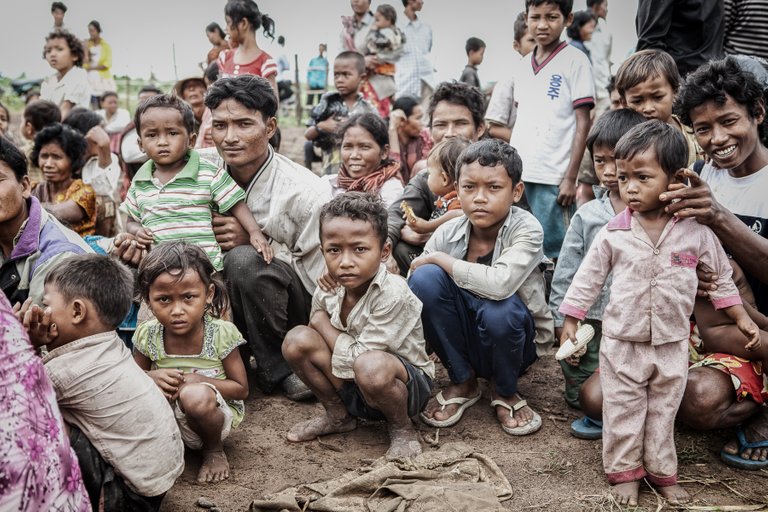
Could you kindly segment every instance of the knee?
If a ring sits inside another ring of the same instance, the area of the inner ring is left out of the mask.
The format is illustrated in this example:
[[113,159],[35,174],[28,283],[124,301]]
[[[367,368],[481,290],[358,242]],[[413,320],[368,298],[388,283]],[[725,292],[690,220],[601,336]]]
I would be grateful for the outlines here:
[[225,254],[224,263],[224,273],[230,283],[234,285],[240,283],[247,285],[256,274],[255,270],[267,265],[262,256],[250,245],[244,245],[233,248]]
[[582,385],[579,391],[579,402],[584,413],[590,418],[598,420],[602,418],[602,390],[598,373],[593,373]]
[[433,264],[425,264],[413,271],[408,281],[409,286],[413,292],[421,301],[425,306],[440,297],[440,293],[443,287],[441,284],[447,279],[449,279],[448,275],[440,266]]
[[384,390],[391,385],[395,378],[391,365],[401,363],[393,356],[384,352],[375,350],[369,350],[359,355],[355,360],[353,364],[353,369],[355,376],[355,382],[367,395],[375,395],[379,392]]
[[734,393],[729,381],[725,383],[730,385],[725,389],[722,381],[729,380],[727,375],[723,374],[724,380],[713,373],[721,373],[717,370],[712,368],[698,368],[690,371],[688,375],[685,391],[678,413],[679,419],[691,427],[702,430],[709,430],[717,427],[720,414],[733,400]]
[[203,384],[193,383],[183,385],[179,392],[179,399],[181,407],[186,415],[195,418],[205,417],[211,414],[218,406],[214,390]]
[[282,353],[285,360],[289,362],[302,360],[310,352],[313,345],[313,334],[316,334],[314,330],[306,326],[297,326],[292,329],[286,334],[282,346]]
[[517,333],[525,333],[527,326],[532,325],[532,321],[530,313],[527,308],[517,296],[513,296],[501,301],[486,300],[478,310],[477,318],[480,328],[484,330],[490,337],[503,339],[512,338],[518,339]]

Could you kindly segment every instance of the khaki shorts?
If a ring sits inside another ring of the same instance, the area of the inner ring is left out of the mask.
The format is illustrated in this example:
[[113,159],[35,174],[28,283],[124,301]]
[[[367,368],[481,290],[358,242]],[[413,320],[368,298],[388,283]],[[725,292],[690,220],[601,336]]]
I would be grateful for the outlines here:
[[[185,414],[181,409],[178,400],[174,403],[173,410],[185,446],[191,449],[201,449],[203,446],[203,442],[199,435],[191,428]],[[230,433],[232,427],[233,415],[232,411],[220,393],[212,383],[204,382],[200,384],[210,387],[215,392],[218,408],[224,415],[224,421],[222,426],[221,437],[222,441],[226,439]]]

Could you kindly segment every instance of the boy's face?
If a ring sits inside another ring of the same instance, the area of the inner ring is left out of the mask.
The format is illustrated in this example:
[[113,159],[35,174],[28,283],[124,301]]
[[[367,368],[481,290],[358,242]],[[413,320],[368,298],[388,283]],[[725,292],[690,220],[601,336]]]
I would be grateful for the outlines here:
[[50,319],[51,325],[55,325],[57,333],[56,338],[47,345],[49,350],[64,345],[81,337],[80,333],[80,323],[83,321],[82,300],[68,301],[60,292],[57,286],[52,283],[46,283],[44,287],[44,294],[42,300],[42,308],[45,310],[50,308]]
[[528,29],[535,39],[537,44],[544,49],[551,49],[559,43],[561,34],[565,27],[571,23],[573,17],[572,13],[566,18],[561,11],[558,5],[554,3],[545,3],[537,6],[529,6],[527,14],[527,23]]
[[172,167],[183,161],[188,149],[194,145],[194,134],[190,135],[184,125],[181,112],[173,108],[150,108],[141,115],[141,130],[139,134],[139,147],[155,163],[156,167]]
[[334,60],[334,84],[337,90],[342,97],[347,97],[356,94],[358,91],[360,83],[364,75],[360,73],[356,66],[356,62],[352,59],[343,58]]
[[469,53],[469,62],[475,66],[480,65],[483,61],[484,57],[485,47],[483,47],[477,50],[471,50]]
[[30,197],[31,191],[29,180],[26,176],[19,182],[12,168],[4,161],[0,160],[0,226],[11,226],[16,227],[16,224],[21,225],[25,212],[25,201]]
[[78,59],[71,51],[66,39],[56,37],[48,40],[45,45],[44,49],[44,53],[46,60],[51,67],[63,75],[75,66]]
[[517,40],[513,42],[513,49],[519,53],[520,55],[524,57],[534,50],[536,45],[536,40],[531,34],[529,30],[526,31],[522,38],[518,42]]
[[212,109],[212,123],[211,136],[224,161],[235,169],[241,169],[255,165],[260,165],[267,156],[269,139],[275,134],[277,122],[275,117],[266,118],[261,111],[252,110],[233,98],[228,98],[221,102],[218,107]]
[[58,8],[52,10],[52,15],[54,19],[54,25],[58,27],[62,25],[64,19],[65,13],[62,9]]
[[643,115],[647,120],[656,119],[660,120],[664,122],[668,122],[672,114],[672,109],[675,92],[666,78],[660,75],[648,79],[624,91],[623,102],[625,106]]
[[670,182],[670,178],[660,165],[654,149],[649,149],[644,152],[640,153],[629,159],[617,161],[617,176],[621,198],[632,210],[643,213],[652,212],[664,207],[667,204],[659,200],[659,196],[667,191]]
[[430,130],[433,141],[436,145],[445,138],[449,138],[458,136],[462,136],[474,142],[479,138],[483,131],[484,125],[477,127],[473,119],[472,113],[468,107],[443,100],[439,102],[433,111]]
[[383,247],[371,223],[363,220],[354,220],[347,217],[334,217],[323,221],[321,232],[321,245],[328,271],[335,281],[348,290],[353,292],[364,293],[379,269],[380,264],[388,258],[390,253],[390,245],[386,242]]
[[717,105],[712,99],[690,110],[689,114],[692,122],[692,126],[698,142],[708,157],[712,158],[714,164],[721,169],[731,169],[742,175],[746,170],[746,175],[762,167],[762,163],[758,154],[761,146],[758,128],[765,118],[765,112],[762,107],[758,117],[751,117],[746,107],[735,101],[731,96],[726,94],[726,102],[722,105]]
[[207,305],[213,300],[214,290],[214,285],[210,284],[208,288],[195,270],[189,269],[181,276],[177,273],[165,272],[159,275],[152,283],[149,290],[149,306],[153,314],[166,330],[176,336],[182,336],[191,332],[199,326],[200,319],[204,316]]
[[618,193],[619,191],[617,176],[616,162],[613,149],[606,146],[596,145],[593,148],[592,154],[595,170],[598,178],[603,187],[614,193]]
[[461,168],[456,186],[462,209],[475,229],[498,229],[504,222],[509,212],[510,207],[519,201],[524,189],[523,183],[514,183],[504,167],[500,164],[493,167],[483,166],[476,161]]

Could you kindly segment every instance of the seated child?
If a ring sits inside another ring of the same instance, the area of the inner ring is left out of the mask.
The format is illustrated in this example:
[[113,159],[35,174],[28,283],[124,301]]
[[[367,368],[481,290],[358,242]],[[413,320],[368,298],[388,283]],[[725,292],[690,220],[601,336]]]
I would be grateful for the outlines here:
[[140,295],[156,317],[138,326],[133,339],[135,362],[149,375],[171,404],[184,444],[191,449],[202,449],[202,462],[197,478],[198,482],[218,482],[229,477],[229,464],[223,449],[223,441],[244,419],[244,400],[248,395],[248,382],[245,368],[238,349],[245,341],[233,324],[220,318],[227,308],[228,300],[224,283],[215,273],[211,263],[200,247],[182,242],[169,242],[158,245],[142,261],[138,270],[137,281]]
[[192,149],[196,136],[193,131],[194,117],[190,105],[173,95],[157,95],[141,103],[135,113],[135,125],[139,138],[139,145],[150,159],[142,166],[134,177],[121,210],[128,215],[126,231],[136,236],[138,242],[148,247],[154,243],[179,240],[185,240],[203,248],[217,271],[223,270],[223,257],[212,228],[212,211],[216,208],[219,213],[231,212],[249,234],[251,243],[269,264],[274,253],[245,202],[245,194],[223,166],[219,169],[199,157],[198,153]]
[[[587,139],[587,148],[592,158],[597,176],[604,192],[600,197],[585,204],[577,210],[566,233],[558,262],[553,274],[549,304],[555,321],[556,337],[560,338],[564,317],[559,311],[562,300],[568,287],[599,230],[626,207],[619,194],[614,148],[619,139],[632,127],[644,121],[643,116],[629,109],[605,112],[591,129]],[[565,400],[570,406],[580,409],[579,393],[580,385],[598,368],[598,351],[600,344],[602,318],[604,309],[609,297],[609,282],[603,288],[596,303],[592,306],[583,322],[595,328],[595,337],[587,346],[587,352],[582,356],[560,361],[565,380]],[[591,426],[589,417],[576,422],[587,427]],[[595,432],[595,438],[600,436],[599,426]],[[599,416],[590,420],[599,423]],[[575,432],[582,432],[586,429],[580,428]]]
[[690,496],[677,483],[677,458],[674,443],[674,421],[685,389],[688,366],[690,319],[698,287],[697,264],[705,264],[718,274],[717,291],[710,293],[713,307],[724,311],[735,323],[746,338],[746,350],[755,349],[760,345],[759,331],[742,305],[725,252],[711,229],[690,218],[676,217],[665,211],[667,204],[659,199],[687,162],[686,140],[680,131],[659,120],[651,120],[631,128],[617,143],[614,154],[618,162],[618,179],[621,198],[629,207],[611,220],[597,235],[563,300],[560,310],[566,316],[561,340],[575,340],[576,322],[585,318],[590,307],[598,296],[609,273],[612,277],[609,300],[603,315],[603,336],[600,347],[600,380],[602,388],[612,390],[603,396],[603,465],[613,492],[622,505],[637,506],[640,481],[646,477],[670,503],[687,502]]
[[31,342],[37,347],[47,346],[48,352],[43,358],[46,371],[51,379],[63,417],[69,427],[69,440],[79,460],[84,483],[92,504],[97,504],[103,496],[105,510],[159,510],[162,499],[184,469],[183,444],[171,410],[151,379],[133,362],[130,352],[114,331],[129,310],[133,293],[133,276],[125,266],[110,258],[94,254],[71,256],[46,275],[42,309],[26,302],[20,313],[28,327]]
[[346,432],[356,428],[357,418],[387,421],[390,437],[387,458],[413,457],[421,453],[418,436],[411,423],[429,398],[435,364],[427,356],[420,314],[422,306],[402,277],[387,272],[382,262],[389,254],[390,246],[387,242],[387,212],[380,200],[371,195],[350,191],[338,196],[323,207],[320,219],[320,240],[330,279],[339,286],[331,292],[318,287],[314,295],[309,326],[299,326],[289,331],[283,344],[283,354],[292,369],[313,392],[325,409],[325,414],[292,426],[286,437],[291,442],[309,441],[321,435]]
[[[354,114],[362,113],[375,112],[374,107],[365,99],[359,91],[361,82],[365,76],[365,60],[361,54],[351,51],[346,51],[339,54],[334,61],[333,70],[334,84],[337,92],[329,92],[324,94],[318,104],[312,109],[305,136],[309,142],[322,151],[322,170],[321,175],[338,174],[341,161],[338,146],[335,136],[335,132],[347,118]],[[305,148],[305,153],[309,148]]]
[[647,119],[657,119],[669,124],[679,130],[685,136],[688,154],[685,167],[689,167],[697,160],[704,159],[704,155],[691,128],[683,124],[677,116],[672,113],[674,98],[681,84],[677,66],[673,58],[667,53],[661,50],[650,49],[637,52],[624,61],[616,74],[615,86],[621,98],[622,106],[637,111]]
[[456,176],[456,163],[462,151],[470,145],[470,141],[463,137],[459,136],[445,139],[433,148],[430,152],[427,159],[428,177],[427,184],[430,191],[438,197],[429,221],[416,216],[407,204],[403,205],[406,222],[415,232],[422,234],[434,232],[438,227],[447,221],[463,215],[461,204],[455,188]]

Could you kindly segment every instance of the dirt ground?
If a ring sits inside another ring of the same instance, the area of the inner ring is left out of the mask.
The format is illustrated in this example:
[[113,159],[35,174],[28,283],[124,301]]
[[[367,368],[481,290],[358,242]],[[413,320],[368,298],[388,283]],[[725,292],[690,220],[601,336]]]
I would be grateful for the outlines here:
[[[439,431],[441,441],[463,441],[492,457],[510,481],[515,495],[502,505],[508,510],[582,511],[620,510],[605,494],[607,485],[602,470],[600,441],[579,440],[569,435],[569,423],[581,414],[568,407],[562,397],[563,379],[558,365],[552,356],[538,361],[520,381],[520,393],[543,418],[544,426],[537,434],[521,438],[506,435],[495,420],[486,391],[482,400],[468,411],[459,425]],[[264,396],[251,384],[252,395],[246,403],[246,418],[224,444],[233,471],[230,479],[217,485],[196,485],[195,478],[200,462],[198,453],[187,453],[185,472],[168,494],[161,510],[167,512],[196,510],[195,503],[200,496],[211,500],[223,511],[245,511],[253,499],[298,484],[330,479],[365,465],[365,461],[383,456],[388,446],[387,434],[381,423],[363,423],[352,433],[328,436],[319,441],[296,444],[285,441],[285,434],[291,425],[322,412],[317,402],[294,403],[279,395]],[[768,510],[768,471],[750,472],[735,470],[721,463],[717,454],[731,433],[726,431],[699,433],[680,426],[676,436],[681,482],[694,499],[688,510]],[[282,152],[301,162],[301,128],[284,125]],[[662,510],[662,503],[648,487],[642,486],[640,511]],[[449,380],[440,366],[436,385],[441,388]],[[432,437],[435,429],[419,424],[418,429]]]

